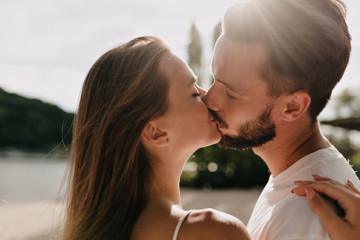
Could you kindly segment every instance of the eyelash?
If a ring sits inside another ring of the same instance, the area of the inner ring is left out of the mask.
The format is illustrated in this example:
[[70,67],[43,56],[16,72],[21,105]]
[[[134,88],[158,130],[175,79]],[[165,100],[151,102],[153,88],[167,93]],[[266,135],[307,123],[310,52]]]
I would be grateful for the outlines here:
[[202,96],[200,95],[202,94],[198,92],[191,95],[194,97],[194,98]]

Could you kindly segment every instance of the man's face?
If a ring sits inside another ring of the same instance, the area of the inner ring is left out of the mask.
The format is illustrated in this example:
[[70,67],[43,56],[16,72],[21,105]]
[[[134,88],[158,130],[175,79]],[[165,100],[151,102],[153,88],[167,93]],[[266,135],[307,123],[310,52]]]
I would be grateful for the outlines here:
[[269,141],[275,137],[275,125],[271,117],[275,97],[269,96],[269,88],[262,75],[267,58],[265,47],[259,44],[238,43],[222,35],[217,42],[214,51],[214,55],[212,61],[212,70],[214,77],[214,83],[205,96],[204,100],[207,106],[212,112],[218,123],[218,128],[222,135],[222,139],[219,143],[221,147],[240,149],[248,147],[258,147]]

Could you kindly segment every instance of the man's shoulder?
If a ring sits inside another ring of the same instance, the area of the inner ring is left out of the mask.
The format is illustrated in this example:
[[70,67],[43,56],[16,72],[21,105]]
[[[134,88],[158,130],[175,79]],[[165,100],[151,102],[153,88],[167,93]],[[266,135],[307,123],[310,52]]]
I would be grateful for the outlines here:
[[329,163],[332,162],[342,160],[341,162],[346,163],[346,160],[342,154],[333,146],[325,148],[319,149],[304,156],[297,161],[300,162],[304,164],[309,164],[314,165],[321,164],[321,162]]
[[335,147],[328,147],[330,148],[321,149],[305,156],[300,159],[291,166],[282,172],[283,177],[281,177],[281,181],[284,181],[290,184],[294,181],[299,180],[313,180],[312,174],[316,174],[337,179],[339,181],[350,174],[354,174],[354,171],[347,160],[339,153]]
[[[273,239],[307,238],[320,236],[325,238],[326,234],[318,218],[311,209],[305,197],[300,197],[290,194],[289,194],[276,203],[272,205],[270,209],[258,209],[254,216],[252,216],[253,220],[248,228],[249,231],[252,237],[256,236],[266,239],[270,238]],[[261,220],[259,222],[255,219]],[[267,221],[261,221],[265,219]]]
[[310,218],[315,215],[311,209],[305,197],[300,197],[290,193],[289,190],[289,194],[282,196],[281,200],[275,202],[271,202],[271,199],[262,199],[263,202],[267,203],[272,203],[262,207],[270,209],[267,211],[263,211],[266,209],[259,209],[258,212],[260,214],[264,213],[271,214],[271,221],[274,221],[274,219],[281,219],[283,220],[288,219],[290,220],[294,218],[298,219],[301,218]]

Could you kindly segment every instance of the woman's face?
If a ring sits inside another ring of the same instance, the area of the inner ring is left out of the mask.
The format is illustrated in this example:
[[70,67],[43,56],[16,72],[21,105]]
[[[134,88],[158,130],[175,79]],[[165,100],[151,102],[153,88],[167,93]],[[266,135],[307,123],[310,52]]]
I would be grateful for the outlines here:
[[169,82],[169,91],[168,95],[169,107],[162,119],[165,124],[171,142],[179,151],[184,150],[196,151],[199,148],[217,143],[221,138],[221,134],[217,129],[216,124],[203,101],[201,100],[205,93],[206,92],[196,84],[196,78],[194,74],[187,64],[175,55],[171,54],[170,57],[165,58],[162,65],[164,71]]

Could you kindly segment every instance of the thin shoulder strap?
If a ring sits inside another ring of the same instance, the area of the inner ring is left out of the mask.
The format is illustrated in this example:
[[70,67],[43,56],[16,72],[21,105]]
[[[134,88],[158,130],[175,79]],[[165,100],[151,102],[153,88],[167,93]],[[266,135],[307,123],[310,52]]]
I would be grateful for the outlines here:
[[174,232],[172,240],[177,240],[178,234],[181,226],[186,217],[190,214],[191,211],[189,211],[183,216],[182,216],[177,225]]

